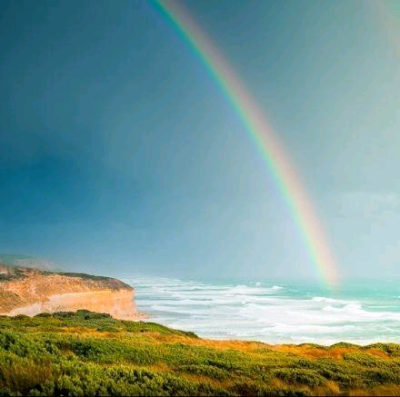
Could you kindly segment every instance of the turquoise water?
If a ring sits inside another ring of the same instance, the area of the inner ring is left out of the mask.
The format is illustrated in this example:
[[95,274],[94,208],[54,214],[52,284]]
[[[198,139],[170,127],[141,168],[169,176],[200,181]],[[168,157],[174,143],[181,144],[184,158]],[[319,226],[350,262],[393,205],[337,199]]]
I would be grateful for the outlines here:
[[397,282],[376,283],[370,282],[349,283],[336,291],[330,291],[320,286],[280,282],[232,280],[222,281],[213,281],[183,280],[168,278],[144,277],[125,280],[136,289],[136,301],[139,309],[150,315],[151,320],[175,328],[192,331],[203,337],[219,339],[234,339],[257,340],[273,343],[300,343],[309,342],[325,344],[331,344],[341,341],[363,344],[375,342],[400,342],[400,289]]

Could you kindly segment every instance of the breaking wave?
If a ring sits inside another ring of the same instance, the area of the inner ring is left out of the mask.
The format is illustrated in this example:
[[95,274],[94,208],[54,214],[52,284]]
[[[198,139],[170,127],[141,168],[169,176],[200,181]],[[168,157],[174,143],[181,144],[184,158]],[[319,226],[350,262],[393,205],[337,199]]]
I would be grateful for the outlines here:
[[398,302],[398,294],[374,299],[366,292],[356,297],[340,296],[330,297],[321,295],[320,291],[315,291],[310,287],[301,289],[287,285],[277,285],[258,282],[254,283],[227,284],[208,283],[195,281],[152,277],[125,280],[136,289],[136,302],[140,310],[149,314],[152,320],[168,326],[194,332],[203,337],[222,339],[227,338],[257,340],[273,343],[294,343],[311,342],[325,344],[330,344],[342,341],[364,344],[380,341],[399,341],[400,309]]

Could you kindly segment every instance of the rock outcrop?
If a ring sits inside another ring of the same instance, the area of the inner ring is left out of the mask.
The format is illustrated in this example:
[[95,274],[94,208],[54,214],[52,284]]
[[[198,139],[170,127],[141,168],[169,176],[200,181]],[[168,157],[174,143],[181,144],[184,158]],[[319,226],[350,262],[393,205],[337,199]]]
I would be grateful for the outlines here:
[[88,275],[89,274],[51,272],[23,267],[9,266],[0,263],[0,315],[12,315],[24,314],[32,316],[42,312],[75,311],[82,309],[109,314],[115,318],[126,320],[137,320],[144,316],[137,311],[134,301],[134,291],[132,287],[116,279],[112,278]]

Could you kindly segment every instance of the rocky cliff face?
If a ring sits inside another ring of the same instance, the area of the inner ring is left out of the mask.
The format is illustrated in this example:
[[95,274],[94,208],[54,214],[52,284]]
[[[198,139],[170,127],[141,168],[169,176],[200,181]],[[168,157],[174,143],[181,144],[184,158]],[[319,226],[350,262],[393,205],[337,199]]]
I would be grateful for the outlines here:
[[21,267],[9,266],[0,263],[0,314],[13,315],[23,314],[34,315],[43,312],[72,311],[83,309],[110,314],[113,318],[128,320],[136,320],[143,316],[138,312],[134,303],[134,291],[132,287],[116,279],[76,273],[57,273]]

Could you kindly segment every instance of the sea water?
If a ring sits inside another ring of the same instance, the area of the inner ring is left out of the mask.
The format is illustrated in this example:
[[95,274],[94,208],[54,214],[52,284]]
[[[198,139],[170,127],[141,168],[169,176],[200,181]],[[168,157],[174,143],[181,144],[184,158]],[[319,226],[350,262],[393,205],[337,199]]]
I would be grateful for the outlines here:
[[343,341],[360,344],[379,342],[400,342],[400,289],[397,282],[375,283],[365,282],[349,283],[336,290],[331,290],[323,286],[309,284],[260,281],[213,281],[183,280],[170,278],[143,277],[125,280],[136,289],[135,299],[139,310],[148,314],[151,320],[174,328],[194,332],[202,337],[218,339],[232,339],[257,340],[272,343],[308,343],[331,344]]

